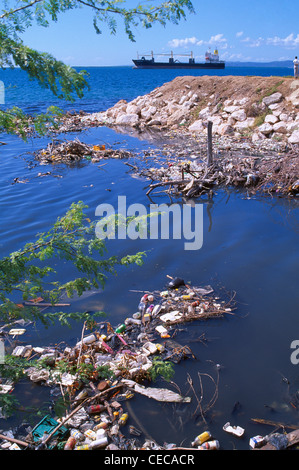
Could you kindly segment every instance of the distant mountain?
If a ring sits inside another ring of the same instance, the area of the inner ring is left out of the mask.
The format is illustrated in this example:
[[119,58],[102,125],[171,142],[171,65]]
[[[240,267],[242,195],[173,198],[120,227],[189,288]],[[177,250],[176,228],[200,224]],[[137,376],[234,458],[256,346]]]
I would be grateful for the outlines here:
[[293,66],[293,61],[291,60],[285,60],[287,61],[282,61],[262,62],[226,62],[227,67],[228,66],[235,67],[267,67],[292,68]]

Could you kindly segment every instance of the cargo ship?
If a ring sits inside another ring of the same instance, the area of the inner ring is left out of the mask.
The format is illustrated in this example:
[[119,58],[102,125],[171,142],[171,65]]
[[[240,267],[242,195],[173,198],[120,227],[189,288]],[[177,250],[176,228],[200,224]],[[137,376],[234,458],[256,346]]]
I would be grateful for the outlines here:
[[[169,56],[168,62],[156,61],[153,52],[149,55],[144,54],[140,59],[138,54],[137,59],[133,59],[134,67],[132,68],[141,69],[153,69],[157,68],[162,69],[162,68],[167,69],[225,69],[225,62],[219,60],[219,54],[216,48],[212,54],[209,49],[205,54],[205,62],[200,63],[196,62],[193,56],[193,53],[187,54],[180,54],[174,55],[172,51],[170,54],[156,54],[162,56]],[[182,62],[174,57],[177,56],[186,56],[190,59],[186,62]],[[145,57],[150,57],[149,59]]]

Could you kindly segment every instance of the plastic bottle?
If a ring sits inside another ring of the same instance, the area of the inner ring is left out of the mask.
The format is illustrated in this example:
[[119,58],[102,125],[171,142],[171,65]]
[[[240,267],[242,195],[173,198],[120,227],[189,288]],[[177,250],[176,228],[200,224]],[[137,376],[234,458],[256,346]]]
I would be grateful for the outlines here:
[[159,313],[161,309],[161,305],[157,304],[153,309],[152,314],[154,318],[158,313]]
[[104,429],[104,430],[108,428],[108,423],[104,421],[102,421],[96,425],[93,429],[96,433],[99,429]]
[[107,437],[103,437],[101,438],[96,440],[89,444],[91,449],[94,449],[106,446],[107,444],[108,446],[108,441]]
[[76,441],[79,441],[83,439],[84,437],[82,433],[76,429],[72,429],[70,432],[70,435],[76,439]]
[[210,441],[206,442],[199,446],[199,449],[206,450],[218,450],[220,447],[219,441],[217,440],[212,440],[214,441]]
[[106,408],[106,407],[100,404],[96,405],[91,405],[91,406],[87,408],[87,413],[90,414],[95,414],[103,412]]
[[146,294],[141,298],[138,308],[138,310],[142,313],[146,307],[148,300],[148,295]]
[[64,450],[73,450],[76,444],[76,440],[75,437],[71,436],[67,439],[67,441],[64,447]]
[[128,418],[128,414],[127,413],[123,413],[120,418],[118,422],[118,424],[123,425],[127,422]]
[[121,333],[125,331],[126,327],[126,326],[125,324],[121,324],[120,326],[116,328],[115,333]]
[[90,335],[86,337],[82,339],[84,340],[78,342],[76,346],[80,346],[82,344],[86,344],[84,345],[90,344],[96,341],[97,339],[97,337],[93,334]]
[[152,303],[148,308],[147,306],[146,313],[147,313],[151,314],[154,308],[154,306]]
[[209,440],[212,437],[210,432],[209,431],[205,431],[205,432],[197,436],[193,442],[192,441],[192,446],[198,446]]

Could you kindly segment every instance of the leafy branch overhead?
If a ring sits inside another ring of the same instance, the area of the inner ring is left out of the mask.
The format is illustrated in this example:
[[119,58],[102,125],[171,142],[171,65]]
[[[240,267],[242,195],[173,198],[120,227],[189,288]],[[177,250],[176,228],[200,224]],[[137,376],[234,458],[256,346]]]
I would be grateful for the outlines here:
[[[46,324],[57,319],[62,323],[67,324],[70,318],[82,320],[90,319],[87,314],[59,312],[44,313],[38,306],[27,307],[28,300],[41,297],[53,306],[66,294],[69,298],[76,294],[80,297],[84,292],[95,288],[104,287],[106,279],[109,274],[116,274],[116,267],[133,264],[142,265],[144,253],[138,253],[134,255],[128,255],[120,259],[115,256],[105,258],[106,248],[104,241],[95,236],[95,224],[90,222],[83,212],[86,207],[80,202],[72,205],[65,215],[57,220],[49,232],[38,234],[36,241],[26,244],[23,249],[19,250],[0,260],[0,315],[1,321],[11,321],[20,318],[34,320],[38,319]],[[67,272],[68,263],[72,265],[72,270],[78,277],[58,281],[56,277],[57,269],[63,267],[62,272]]]
[[[128,8],[126,0],[113,0],[109,1],[95,0],[5,0],[0,15],[0,68],[17,66],[26,72],[31,80],[36,80],[40,86],[50,90],[56,97],[72,102],[77,98],[82,98],[88,86],[87,72],[83,70],[78,71],[58,60],[47,52],[40,52],[25,45],[22,39],[22,33],[35,24],[42,27],[49,27],[52,22],[57,22],[61,16],[71,10],[84,8],[93,12],[93,26],[97,34],[101,34],[101,24],[106,23],[112,35],[117,33],[117,18],[122,20],[126,34],[131,41],[135,41],[133,29],[140,25],[145,28],[150,28],[154,23],[164,26],[169,22],[177,23],[186,17],[187,12],[193,13],[194,9],[191,0],[183,0],[165,1],[156,6],[156,1],[147,0],[138,4],[133,8]],[[27,134],[23,128],[29,128],[40,134],[46,134],[48,121],[52,126],[55,122],[52,109],[41,116],[25,116],[20,109],[15,107],[10,110],[0,110],[0,131],[18,134],[25,139]],[[56,126],[59,115],[56,111]]]
[[94,12],[93,23],[96,32],[101,34],[100,23],[106,23],[111,33],[115,35],[117,28],[116,18],[122,18],[125,30],[130,40],[134,41],[135,39],[132,29],[140,24],[147,29],[155,23],[165,26],[168,21],[176,23],[186,17],[186,10],[193,13],[193,7],[190,0],[179,0],[163,2],[159,5],[153,6],[153,2],[140,3],[134,8],[125,8],[127,1],[117,0],[105,1],[97,0],[7,0],[4,3],[5,7],[0,14],[0,66],[18,66],[27,72],[30,78],[35,79],[43,86],[50,89],[57,97],[72,100],[74,94],[81,98],[87,85],[85,78],[86,72],[79,72],[57,60],[46,52],[39,52],[26,46],[21,39],[22,34],[35,23],[40,26],[47,27],[53,22],[57,22],[61,14],[71,10],[81,8],[90,9]]

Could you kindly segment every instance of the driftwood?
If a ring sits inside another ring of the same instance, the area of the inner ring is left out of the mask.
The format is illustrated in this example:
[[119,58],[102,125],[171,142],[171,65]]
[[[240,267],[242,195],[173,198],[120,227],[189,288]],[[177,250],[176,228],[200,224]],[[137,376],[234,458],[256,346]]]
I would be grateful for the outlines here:
[[223,157],[215,159],[212,162],[210,157],[205,161],[196,162],[178,161],[175,164],[162,166],[158,169],[152,168],[142,172],[143,175],[151,179],[152,181],[146,194],[149,195],[152,190],[160,186],[169,186],[168,193],[173,188],[176,192],[180,191],[183,196],[191,197],[195,197],[214,189],[215,188],[226,187],[243,188],[252,193],[262,193],[292,196],[297,196],[299,192],[299,160],[297,151],[295,150],[282,155],[267,157],[260,157],[254,156],[242,158],[243,157]]
[[13,438],[10,437],[2,434],[0,434],[0,439],[6,440],[13,443],[26,447],[30,446],[29,445],[29,443]]

